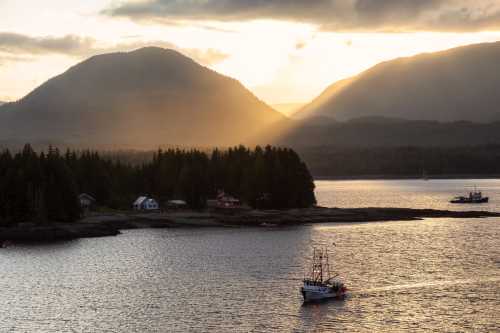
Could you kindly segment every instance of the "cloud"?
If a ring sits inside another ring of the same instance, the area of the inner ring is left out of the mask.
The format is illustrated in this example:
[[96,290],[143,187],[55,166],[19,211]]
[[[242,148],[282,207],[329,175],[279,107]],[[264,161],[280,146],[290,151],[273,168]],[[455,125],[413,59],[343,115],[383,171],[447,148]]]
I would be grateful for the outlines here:
[[129,0],[107,9],[102,13],[116,17],[125,17],[139,21],[157,21],[168,24],[173,24],[184,21],[240,21],[262,19],[270,19],[309,23],[317,25],[323,30],[338,31],[389,31],[393,32],[404,31],[475,31],[500,28],[500,4],[498,0],[138,0]]
[[10,62],[21,61],[25,61],[36,56],[52,54],[59,54],[81,58],[88,57],[94,55],[115,52],[122,52],[129,51],[148,46],[153,46],[174,49],[192,58],[196,61],[204,65],[212,65],[220,62],[226,59],[228,55],[217,50],[213,49],[209,49],[181,48],[169,42],[163,41],[142,41],[122,43],[111,45],[101,45],[93,38],[70,35],[59,37],[35,37],[16,33],[6,32],[0,32],[0,65]]
[[21,34],[8,32],[0,32],[0,52],[15,54],[35,54],[60,53],[74,55],[79,55],[88,51],[95,42],[93,39],[69,35],[61,37],[33,37]]
[[33,58],[29,56],[23,55],[11,55],[7,53],[4,53],[0,52],[0,67],[1,67],[10,63],[15,62],[28,62],[33,61]]

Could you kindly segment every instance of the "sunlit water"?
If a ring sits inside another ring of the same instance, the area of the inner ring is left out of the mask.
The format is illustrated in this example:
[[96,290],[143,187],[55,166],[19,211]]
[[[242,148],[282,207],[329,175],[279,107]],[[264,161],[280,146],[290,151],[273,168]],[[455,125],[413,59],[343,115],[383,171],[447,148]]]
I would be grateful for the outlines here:
[[[329,207],[396,207],[419,208],[428,208],[450,210],[477,210],[500,211],[500,179],[462,179],[458,180],[436,179],[425,180],[384,180],[334,181],[316,181],[316,189],[318,204]],[[458,204],[452,204],[448,201],[457,196],[468,196],[469,192],[475,190],[482,191],[484,196],[491,197],[489,203],[468,205]]]
[[[500,219],[459,220],[447,219],[431,219],[423,221],[347,224],[327,224],[280,229],[274,228],[133,230],[117,237],[87,239],[42,246],[15,246],[0,250],[0,332],[342,332],[418,332],[491,332],[500,331]],[[318,199],[321,204],[337,206],[388,206],[450,208],[446,201],[467,184],[477,183],[493,202],[482,207],[492,210],[500,206],[500,181],[484,181],[423,181],[318,182]],[[346,300],[303,306],[298,289],[313,245],[329,245],[336,242],[335,257],[336,268],[351,290]]]

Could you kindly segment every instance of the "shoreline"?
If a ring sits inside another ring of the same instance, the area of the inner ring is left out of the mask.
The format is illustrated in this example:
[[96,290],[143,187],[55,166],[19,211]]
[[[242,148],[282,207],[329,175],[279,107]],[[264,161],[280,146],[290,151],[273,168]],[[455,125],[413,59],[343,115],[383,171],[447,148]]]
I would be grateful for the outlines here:
[[[424,180],[421,175],[386,175],[382,174],[380,175],[373,175],[339,176],[314,176],[314,181],[326,181],[349,180],[413,180]],[[442,175],[427,175],[427,180],[446,180],[455,179],[459,180],[476,179],[500,179],[500,174],[483,175],[465,174],[444,174]]]
[[12,227],[0,227],[0,246],[6,241],[14,243],[29,243],[50,242],[83,238],[103,237],[119,235],[121,230],[151,228],[197,228],[220,227],[224,228],[247,227],[280,227],[306,225],[321,223],[351,223],[397,221],[410,221],[421,220],[425,218],[477,218],[500,217],[500,213],[476,211],[455,211],[424,209],[394,208],[331,208],[315,207],[317,208],[295,209],[282,211],[274,210],[246,210],[202,212],[188,211],[165,213],[136,213],[128,212],[108,214],[94,214],[73,223],[55,223],[43,225],[38,225],[30,223],[22,223]]

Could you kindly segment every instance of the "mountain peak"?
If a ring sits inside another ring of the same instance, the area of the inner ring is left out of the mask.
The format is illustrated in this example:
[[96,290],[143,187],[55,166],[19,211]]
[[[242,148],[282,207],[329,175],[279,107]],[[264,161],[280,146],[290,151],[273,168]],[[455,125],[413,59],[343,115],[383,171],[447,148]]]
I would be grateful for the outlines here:
[[401,58],[381,63],[352,78],[335,83],[329,87],[316,99],[301,110],[298,116],[304,118],[321,115],[332,117],[340,121],[365,117],[376,117],[399,118],[411,120],[455,121],[462,120],[485,122],[500,120],[500,114],[495,106],[500,104],[500,96],[497,91],[500,86],[500,78],[497,74],[500,70],[500,42],[470,45],[433,53],[426,53],[410,57]]
[[165,48],[154,46],[147,46],[145,47],[139,48],[135,50],[125,53],[132,54],[140,54],[161,55],[176,55],[186,57],[179,52],[173,49]]
[[171,69],[181,66],[178,70],[182,70],[186,67],[205,69],[205,67],[197,63],[190,58],[175,50],[151,46],[141,48],[128,52],[120,52],[103,54],[94,56],[73,67],[77,69],[83,67],[94,67],[98,66],[110,69],[122,66],[124,67],[128,67],[128,70],[145,70],[149,68],[154,68],[159,69],[167,67]]
[[138,57],[145,59],[157,58],[161,58],[165,60],[168,59],[171,61],[174,59],[187,62],[193,64],[199,65],[195,61],[176,50],[172,49],[164,48],[153,46],[146,46],[148,47],[143,47],[132,51],[123,53],[123,54],[127,56]]

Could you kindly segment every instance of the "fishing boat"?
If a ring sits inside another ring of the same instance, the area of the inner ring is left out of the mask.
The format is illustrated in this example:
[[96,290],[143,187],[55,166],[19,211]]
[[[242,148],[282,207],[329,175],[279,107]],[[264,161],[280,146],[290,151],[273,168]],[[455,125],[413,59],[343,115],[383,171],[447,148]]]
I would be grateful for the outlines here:
[[309,276],[303,279],[303,285],[300,290],[305,302],[311,302],[335,298],[342,298],[346,295],[347,289],[341,279],[336,275],[332,275],[330,269],[328,249],[319,249],[313,248],[313,257],[311,270]]
[[459,196],[454,198],[449,202],[451,203],[458,204],[479,203],[486,203],[489,201],[489,197],[483,197],[481,191],[477,191],[477,189],[476,189],[472,192],[470,192],[468,196]]

